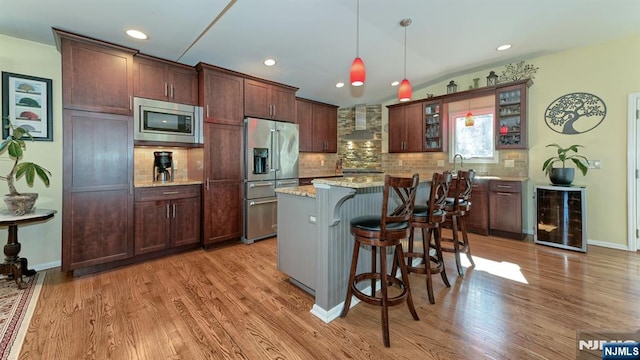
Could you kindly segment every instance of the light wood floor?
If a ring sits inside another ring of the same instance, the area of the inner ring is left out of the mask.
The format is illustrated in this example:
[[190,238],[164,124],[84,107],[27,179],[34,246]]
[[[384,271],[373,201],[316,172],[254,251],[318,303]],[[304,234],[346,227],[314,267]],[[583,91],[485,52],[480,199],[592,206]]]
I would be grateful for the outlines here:
[[640,322],[640,254],[592,246],[583,254],[517,241],[488,237],[472,236],[471,243],[477,266],[467,270],[465,278],[457,277],[452,255],[447,253],[447,271],[453,287],[445,289],[439,276],[435,277],[436,305],[428,304],[423,276],[411,274],[410,281],[420,321],[414,321],[405,305],[390,309],[390,349],[382,345],[379,308],[362,303],[352,308],[347,317],[325,324],[310,313],[313,298],[289,283],[276,267],[276,239],[267,239],[251,245],[235,244],[208,251],[201,250],[75,279],[57,269],[49,270],[21,352],[20,359],[372,359],[575,359],[576,329],[638,329]]

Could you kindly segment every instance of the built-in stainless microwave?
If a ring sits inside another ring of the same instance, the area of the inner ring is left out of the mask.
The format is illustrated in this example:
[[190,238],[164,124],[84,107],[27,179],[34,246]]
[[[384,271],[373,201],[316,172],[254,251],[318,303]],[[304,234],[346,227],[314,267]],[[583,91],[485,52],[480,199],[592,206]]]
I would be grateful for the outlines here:
[[202,130],[203,122],[201,109],[197,106],[181,104],[136,97],[134,100],[134,140],[185,143],[199,144],[203,143]]

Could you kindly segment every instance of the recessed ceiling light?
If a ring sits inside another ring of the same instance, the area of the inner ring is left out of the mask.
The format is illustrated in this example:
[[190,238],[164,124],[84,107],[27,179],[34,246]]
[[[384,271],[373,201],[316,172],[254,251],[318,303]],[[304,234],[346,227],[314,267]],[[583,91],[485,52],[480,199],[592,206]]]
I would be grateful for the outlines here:
[[144,40],[148,39],[148,36],[144,33],[140,31],[132,29],[128,29],[130,30],[126,30],[126,34],[131,37],[134,38]]
[[508,44],[503,44],[505,45],[502,45],[496,48],[496,50],[501,51],[507,50],[507,49],[511,48],[512,45]]
[[339,82],[334,85],[338,88],[340,88],[344,87],[345,84],[343,82]]
[[276,61],[273,59],[268,59],[264,60],[264,65],[268,66],[272,66],[276,64]]
[[399,81],[393,81],[390,85],[390,86],[394,86],[394,87],[399,85]]

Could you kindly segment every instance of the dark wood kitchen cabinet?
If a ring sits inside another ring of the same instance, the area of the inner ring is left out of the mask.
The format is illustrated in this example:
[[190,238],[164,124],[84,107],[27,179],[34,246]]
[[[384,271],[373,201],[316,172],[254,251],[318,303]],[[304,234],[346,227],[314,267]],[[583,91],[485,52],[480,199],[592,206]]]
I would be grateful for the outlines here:
[[497,119],[496,124],[496,149],[527,149],[527,92],[528,88],[533,82],[528,79],[517,82],[512,85],[498,87],[496,90],[496,115]]
[[300,98],[297,98],[297,113],[296,122],[299,126],[300,146],[300,152],[312,152],[337,153],[337,106]]
[[171,102],[193,105],[198,105],[198,75],[195,69],[189,66],[137,53],[134,57],[134,95],[137,97],[147,98]]
[[63,108],[124,115],[131,115],[133,104],[133,56],[137,51],[132,49],[105,43],[56,29],[53,30],[58,37],[62,56],[63,96]]
[[65,109],[63,113],[63,168],[64,172],[63,183],[62,271],[67,271],[126,259],[133,256],[133,128],[130,116],[72,110]]
[[203,224],[203,245],[208,246],[225,240],[239,239],[242,235],[242,206],[243,194],[242,190],[243,126],[204,123],[204,164],[205,184],[203,199],[204,203]]
[[178,186],[170,186],[146,188],[136,188],[135,193],[135,239],[134,254],[138,255],[187,245],[195,245],[200,243],[200,213],[201,206],[200,185],[182,185]]
[[489,206],[490,222],[489,220],[490,234],[493,235],[517,239],[523,239],[524,235],[522,228],[522,183],[518,181],[491,180],[489,185],[490,189],[489,196]]
[[240,74],[224,69],[203,63],[199,63],[196,67],[199,75],[199,105],[203,108],[204,118],[205,122],[243,126],[244,83],[244,79]]
[[296,122],[296,101],[295,94],[297,88],[275,83],[250,79],[244,79],[244,116],[292,122]]
[[388,106],[388,119],[389,151],[391,153],[416,152],[420,152],[424,150],[423,146],[424,130],[424,102],[420,102],[407,105],[401,104]]
[[[489,234],[489,213],[488,189],[489,185],[487,180],[476,178],[472,184],[472,191],[470,197],[471,206],[469,211],[465,215],[465,221],[469,232],[485,235]],[[449,192],[449,196],[454,196],[457,183],[457,179],[453,179]]]

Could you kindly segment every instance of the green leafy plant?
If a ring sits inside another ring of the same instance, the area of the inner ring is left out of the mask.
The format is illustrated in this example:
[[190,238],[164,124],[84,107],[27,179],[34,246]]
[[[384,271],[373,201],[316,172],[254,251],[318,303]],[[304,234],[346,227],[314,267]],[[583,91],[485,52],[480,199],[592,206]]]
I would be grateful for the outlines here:
[[16,127],[10,121],[6,127],[10,133],[0,144],[0,154],[7,153],[10,159],[14,162],[8,175],[4,176],[0,176],[1,180],[7,181],[10,195],[15,196],[20,194],[15,187],[15,182],[23,177],[25,178],[28,186],[32,187],[36,176],[48,187],[50,183],[49,175],[51,175],[50,171],[39,165],[32,162],[21,162],[26,147],[25,138],[32,138],[28,131],[22,127]]
[[[566,148],[564,148],[559,145],[554,143],[546,146],[547,147],[553,147],[557,148],[557,156],[552,157],[546,160],[543,165],[542,169],[546,174],[553,168],[553,164],[557,162],[562,162],[562,168],[566,168],[566,161],[571,160],[575,165],[582,173],[583,175],[587,175],[588,167],[584,163],[588,163],[588,159],[584,156],[578,154],[578,148],[585,146],[580,145],[572,145]],[[571,155],[570,152],[576,153]]]

